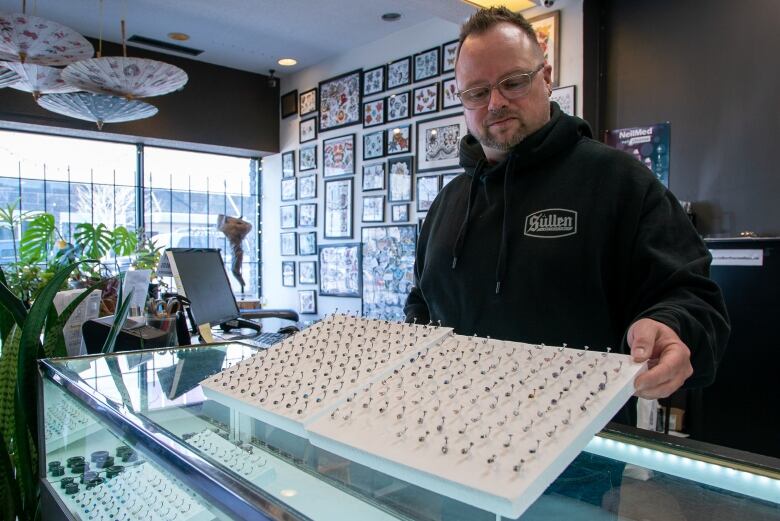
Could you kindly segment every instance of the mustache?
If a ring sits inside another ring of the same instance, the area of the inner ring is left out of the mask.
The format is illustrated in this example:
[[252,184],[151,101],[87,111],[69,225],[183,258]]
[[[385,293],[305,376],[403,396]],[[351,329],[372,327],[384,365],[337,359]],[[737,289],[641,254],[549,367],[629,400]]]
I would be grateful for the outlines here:
[[492,112],[483,121],[483,126],[488,126],[496,122],[510,117],[519,118],[519,114],[514,111],[510,110],[506,108],[502,108]]

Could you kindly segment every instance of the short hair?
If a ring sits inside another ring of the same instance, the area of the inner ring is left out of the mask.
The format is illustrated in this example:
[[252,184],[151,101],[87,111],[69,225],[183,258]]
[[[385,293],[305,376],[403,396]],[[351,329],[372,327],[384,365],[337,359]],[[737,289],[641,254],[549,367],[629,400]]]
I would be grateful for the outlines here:
[[501,6],[480,9],[469,18],[461,27],[457,52],[456,61],[459,56],[460,50],[466,38],[473,34],[483,34],[495,26],[501,23],[508,23],[517,27],[526,35],[530,38],[536,48],[538,49],[540,56],[544,55],[536,35],[535,31],[529,22],[521,14],[513,12],[505,7]]

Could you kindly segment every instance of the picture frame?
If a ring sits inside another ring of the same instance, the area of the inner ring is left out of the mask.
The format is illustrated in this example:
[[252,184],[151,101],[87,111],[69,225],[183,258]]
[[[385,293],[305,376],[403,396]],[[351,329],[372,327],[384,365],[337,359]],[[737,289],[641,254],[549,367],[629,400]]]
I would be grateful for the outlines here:
[[319,82],[319,128],[321,132],[360,123],[362,121],[361,106],[362,97],[361,95],[362,71],[359,69]]
[[316,227],[317,219],[317,203],[305,203],[298,206],[298,227],[303,228],[311,228]]
[[310,118],[299,120],[299,143],[301,144],[316,140],[317,138],[317,120],[316,116]]
[[344,175],[353,175],[355,171],[355,134],[349,134],[328,139],[323,141],[323,178],[334,177]]
[[465,119],[462,113],[438,117],[416,122],[416,144],[417,172],[428,172],[456,168],[459,164],[459,140],[467,133]]
[[386,121],[389,122],[403,120],[411,117],[410,110],[411,91],[406,91],[394,94],[386,98]]
[[560,53],[560,10],[555,10],[536,17],[528,19],[528,21],[536,33],[537,39],[543,51],[545,62],[549,64],[552,68],[551,82],[553,87],[557,87],[559,83]]
[[318,89],[316,87],[306,91],[302,92],[299,97],[299,114],[301,117],[310,114],[317,114]]
[[387,130],[387,139],[386,154],[388,156],[407,153],[411,152],[411,125],[400,125]]
[[281,96],[280,100],[281,106],[280,110],[282,119],[298,114],[298,90],[293,90]]
[[364,223],[380,223],[384,222],[385,195],[379,195],[375,196],[363,196],[362,217],[361,221]]
[[368,164],[362,166],[362,189],[365,193],[367,191],[384,190],[385,188],[385,183],[386,163],[382,162],[378,163]]
[[383,92],[385,89],[385,74],[386,68],[384,64],[370,69],[364,70],[363,75],[363,96],[368,96]]
[[439,82],[417,87],[413,89],[413,97],[412,114],[415,116],[436,112],[438,110],[439,88]]
[[299,150],[299,172],[303,172],[305,171],[317,169],[317,145],[311,145],[306,147],[301,147]]
[[391,205],[391,223],[404,223],[408,222],[409,218],[409,203],[399,204]]
[[302,256],[313,255],[317,253],[317,233],[313,231],[311,232],[298,232],[298,255]]
[[417,234],[416,225],[399,225],[367,226],[362,228],[361,234],[362,254],[362,310],[364,317],[392,321],[402,321],[406,318],[403,309],[407,298],[414,284],[414,268]]
[[317,284],[317,261],[298,261],[298,284]]
[[281,205],[280,208],[280,229],[294,229],[296,226],[296,212],[297,206],[293,205]]
[[418,176],[416,179],[417,205],[417,212],[427,212],[431,206],[440,189],[440,176],[436,175],[431,176]]
[[311,175],[297,177],[298,184],[297,188],[298,192],[298,198],[302,200],[309,199],[313,199],[317,197],[317,186],[316,173]]
[[461,174],[462,173],[459,172],[455,173],[446,173],[442,174],[442,177],[441,186],[440,190],[444,189],[445,186]]
[[411,55],[391,62],[387,66],[387,71],[386,86],[387,90],[410,84],[412,76],[411,73]]
[[555,101],[559,106],[562,112],[572,116],[576,116],[576,86],[573,85],[553,88],[550,98],[550,101]]
[[298,290],[299,300],[299,314],[317,314],[317,298],[315,290]]
[[384,124],[386,115],[385,98],[381,98],[376,100],[365,102],[363,104],[363,127],[367,128]]
[[353,178],[325,181],[325,211],[324,236],[326,239],[353,238],[352,204],[353,200]]
[[440,92],[441,94],[441,109],[443,110],[455,107],[459,107],[463,105],[457,94],[458,90],[456,80],[454,77],[443,80],[442,79]]
[[422,81],[439,75],[440,67],[440,52],[441,48],[439,46],[414,54],[414,73],[413,77],[415,82]]
[[405,156],[401,157],[395,157],[387,160],[388,183],[389,187],[388,196],[388,202],[407,202],[412,200],[413,156]]
[[378,131],[367,132],[363,134],[363,154],[362,156],[364,161],[382,157],[385,155],[385,130],[376,130]]
[[297,252],[297,232],[284,232],[280,234],[280,256],[295,256]]
[[281,179],[281,201],[292,201],[296,200],[296,178],[290,178],[286,179]]
[[458,39],[442,44],[441,63],[442,63],[441,70],[442,74],[449,72],[454,71],[459,41]]
[[294,261],[282,261],[282,287],[295,287],[296,275],[296,269]]
[[282,154],[282,178],[290,178],[295,176],[295,151],[289,151]]
[[343,243],[341,244],[330,244],[318,247],[319,273],[319,292],[321,296],[344,297],[360,297],[362,290],[361,255],[361,243]]

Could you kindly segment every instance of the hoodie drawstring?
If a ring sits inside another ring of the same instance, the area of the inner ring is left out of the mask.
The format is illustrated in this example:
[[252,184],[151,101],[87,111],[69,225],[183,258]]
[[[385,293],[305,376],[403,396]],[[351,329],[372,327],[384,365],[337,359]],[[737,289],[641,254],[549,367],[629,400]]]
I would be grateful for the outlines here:
[[512,168],[514,162],[511,154],[507,162],[504,177],[503,188],[504,204],[502,222],[502,229],[501,240],[496,270],[496,280],[495,295],[500,294],[501,284],[506,273],[508,241],[508,216],[511,215],[509,206],[510,202],[509,180],[511,176]]
[[484,162],[484,160],[479,160],[475,168],[471,181],[468,201],[465,216],[457,236],[453,249],[452,269],[455,269],[461,251],[464,243],[470,217],[471,208],[477,192],[478,186],[478,178]]

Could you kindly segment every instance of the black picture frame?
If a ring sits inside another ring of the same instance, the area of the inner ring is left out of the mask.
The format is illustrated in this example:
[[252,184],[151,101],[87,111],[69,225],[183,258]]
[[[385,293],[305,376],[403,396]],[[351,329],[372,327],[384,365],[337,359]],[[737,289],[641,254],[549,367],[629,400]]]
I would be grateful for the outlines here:
[[449,72],[454,71],[455,67],[455,62],[457,55],[457,51],[459,40],[457,39],[442,44],[441,49],[441,73],[443,74]]
[[[364,101],[362,106],[363,118],[363,128],[368,128],[383,125],[386,121],[386,98],[380,98],[369,101]],[[378,110],[374,110],[374,107],[378,107]]]
[[461,107],[462,103],[457,94],[457,86],[456,79],[454,77],[450,78],[442,79],[439,91],[441,110],[445,110],[456,107]]
[[412,84],[412,56],[406,56],[406,57],[395,60],[391,62],[387,65],[386,78],[386,86],[387,90],[402,86]]
[[298,114],[298,90],[293,90],[281,96],[280,101],[281,106],[280,110],[282,119]]
[[414,70],[413,79],[414,83],[435,77],[440,74],[440,57],[441,47],[437,46],[414,54],[413,65]]
[[315,173],[311,175],[297,177],[297,191],[298,199],[303,200],[316,199],[317,195],[317,177]]
[[280,205],[280,229],[295,229],[297,224],[296,214],[297,214],[297,205]]
[[297,232],[284,232],[280,234],[280,256],[295,256],[297,253]]
[[386,112],[386,122],[392,122],[407,119],[411,117],[411,93],[410,89],[387,97],[385,102]]
[[295,150],[291,151],[285,152],[282,155],[282,178],[290,178],[295,177]]
[[298,170],[301,172],[317,169],[317,145],[311,145],[306,147],[301,147],[298,152]]
[[[413,88],[412,103],[412,115],[415,116],[433,113],[438,111],[440,94],[439,88],[440,86],[439,82],[432,83]],[[418,101],[418,93],[428,89],[428,92],[424,94],[430,94],[430,89],[435,90],[435,99],[430,99],[429,95]]]
[[385,153],[387,156],[391,156],[410,153],[412,152],[412,131],[411,124],[405,125],[397,125],[387,130],[386,139]]
[[380,158],[385,156],[385,130],[376,130],[378,131],[367,132],[363,133],[363,140],[362,159],[365,161]]
[[282,287],[296,287],[296,270],[295,261],[282,261]]
[[409,210],[410,206],[409,203],[404,203],[402,204],[395,204],[391,205],[391,223],[408,223],[409,219]]
[[317,252],[317,231],[312,231],[310,232],[298,232],[298,255],[302,256],[315,255]]
[[[308,118],[299,120],[299,143],[301,144],[306,143],[317,140],[317,120],[316,116]],[[304,136],[304,132],[308,132],[307,136]]]
[[318,110],[318,90],[316,87],[303,92],[299,95],[299,114],[301,117],[310,114],[316,114]]
[[362,88],[363,96],[365,97],[377,94],[383,92],[385,89],[386,65],[381,65],[379,66],[364,70],[363,75],[363,81]]
[[[319,82],[319,132],[332,130],[362,123],[362,71],[357,69]],[[335,116],[339,113],[345,114],[344,120],[340,120]]]
[[322,144],[323,150],[323,178],[327,178],[348,175],[354,175],[355,171],[356,158],[355,133],[352,134],[342,135],[323,140]]
[[468,132],[462,111],[450,114],[416,121],[415,143],[416,151],[416,173],[430,172],[444,170],[450,170],[458,168],[460,160],[459,153],[459,142]]
[[295,201],[297,196],[296,183],[296,178],[287,178],[285,179],[281,179],[281,185],[280,200],[284,202],[291,201]]
[[[335,239],[352,238],[354,226],[353,219],[353,206],[354,192],[353,177],[347,178],[333,179],[325,181],[325,196],[324,239]],[[334,200],[334,197],[338,197],[338,201]]]
[[[371,196],[364,196],[362,200],[363,202],[361,217],[361,223],[383,223],[385,219],[385,195],[373,195]],[[367,215],[367,210],[378,210],[379,210],[378,214],[371,214]]]
[[[297,280],[299,285],[304,284],[317,284],[317,261],[310,260],[298,261],[298,271]],[[309,273],[312,276],[308,277]]]
[[[417,212],[427,212],[436,196],[441,188],[441,179],[439,175],[430,175],[426,176],[416,176],[416,190]],[[432,184],[435,184],[435,192],[432,198],[427,196]],[[425,193],[421,195],[421,185],[425,185]]]
[[381,190],[385,190],[386,186],[386,162],[380,162],[378,163],[364,164],[362,167],[362,182],[361,184],[363,192]]
[[388,190],[388,202],[394,203],[399,202],[411,202],[413,199],[413,190],[414,156],[395,157],[389,158],[387,162]]
[[299,298],[299,314],[317,314],[317,297],[316,290],[310,289],[312,290],[298,290]]
[[297,212],[298,214],[298,219],[297,223],[299,228],[316,228],[317,222],[317,203],[304,203],[299,205]]
[[319,294],[323,296],[360,298],[362,293],[362,264],[361,243],[342,243],[319,246],[318,250],[319,272]]

